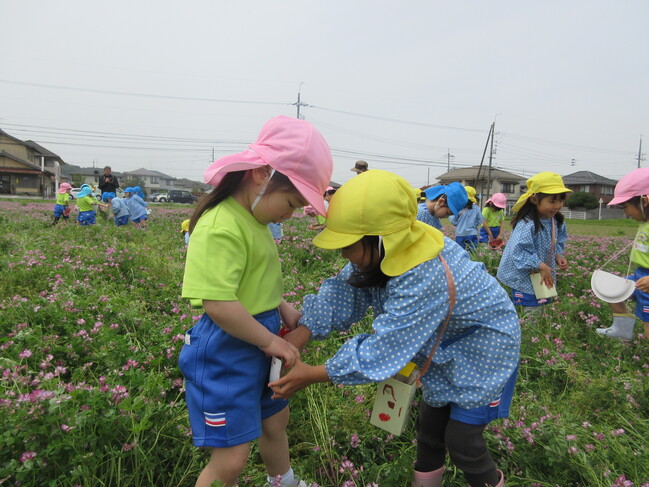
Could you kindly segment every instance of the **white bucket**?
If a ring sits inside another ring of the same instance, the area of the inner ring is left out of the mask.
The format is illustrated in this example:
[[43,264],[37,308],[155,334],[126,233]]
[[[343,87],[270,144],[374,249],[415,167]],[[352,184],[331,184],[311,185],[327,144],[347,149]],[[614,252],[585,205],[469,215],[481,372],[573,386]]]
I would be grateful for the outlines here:
[[635,282],[630,280],[599,269],[594,271],[591,280],[591,287],[595,295],[600,299],[609,303],[616,303],[623,302],[631,296],[635,290]]

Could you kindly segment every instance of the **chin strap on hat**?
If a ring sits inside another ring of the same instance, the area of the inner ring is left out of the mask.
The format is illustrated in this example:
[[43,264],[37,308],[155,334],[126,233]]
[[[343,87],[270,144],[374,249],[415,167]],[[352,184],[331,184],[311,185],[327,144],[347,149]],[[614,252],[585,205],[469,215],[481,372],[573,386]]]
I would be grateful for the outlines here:
[[269,183],[275,172],[275,169],[273,168],[270,173],[270,175],[267,181],[265,182],[257,196],[253,202],[250,209],[251,213],[255,209],[258,204],[265,193],[266,190]]

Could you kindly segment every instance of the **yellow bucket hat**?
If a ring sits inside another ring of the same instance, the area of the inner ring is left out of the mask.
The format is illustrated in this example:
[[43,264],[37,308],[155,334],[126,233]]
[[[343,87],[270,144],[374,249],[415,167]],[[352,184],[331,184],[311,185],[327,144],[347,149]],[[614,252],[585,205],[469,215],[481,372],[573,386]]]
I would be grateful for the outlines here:
[[338,249],[346,247],[358,241],[365,235],[381,236],[385,250],[385,256],[381,263],[381,271],[389,276],[397,276],[416,266],[437,256],[444,246],[444,238],[442,233],[431,226],[415,220],[418,210],[417,199],[421,191],[412,187],[404,178],[389,172],[375,169],[360,174],[341,186],[331,199],[327,214],[326,228],[314,238],[313,243],[320,248],[329,249]]
[[466,190],[469,201],[470,201],[475,204],[477,203],[476,195],[476,191],[474,187],[470,186],[465,186],[465,190]]
[[526,183],[527,187],[527,192],[520,196],[516,203],[512,208],[512,212],[518,212],[522,207],[530,196],[537,193],[552,194],[557,194],[569,192],[573,191],[567,188],[566,188],[560,175],[550,172],[541,172],[528,179]]
[[185,219],[181,224],[181,232],[187,232],[189,231],[190,223],[190,219]]

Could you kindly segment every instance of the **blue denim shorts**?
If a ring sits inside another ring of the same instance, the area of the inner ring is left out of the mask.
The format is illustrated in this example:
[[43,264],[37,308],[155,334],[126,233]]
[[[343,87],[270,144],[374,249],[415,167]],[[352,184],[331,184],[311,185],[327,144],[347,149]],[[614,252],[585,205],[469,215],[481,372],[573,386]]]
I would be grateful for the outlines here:
[[535,294],[524,293],[515,289],[511,289],[511,294],[512,300],[514,305],[519,305],[529,307],[535,307],[544,305],[549,304],[553,302],[554,298],[547,298],[537,299]]
[[[185,378],[186,398],[194,445],[198,447],[230,447],[248,442],[261,436],[261,421],[279,412],[288,405],[288,401],[280,399],[271,400],[272,391],[268,386],[271,359],[257,347],[227,334],[205,313],[194,327],[187,331],[184,344],[179,357],[179,366]],[[256,320],[274,334],[278,333],[280,326],[279,310],[274,309],[253,316]]]
[[92,210],[88,210],[90,211],[84,211],[79,213],[78,217],[78,221],[82,226],[86,226],[93,225],[96,223],[96,215],[94,211]]
[[[649,294],[637,289],[634,292],[633,297],[636,301],[635,316],[644,322],[649,322]],[[632,275],[628,276],[629,279],[636,281],[643,277],[649,276],[649,269],[638,266]]]
[[54,214],[53,212],[54,217],[56,217],[60,218],[60,217],[64,216],[64,213],[67,207],[64,205],[56,204],[54,208]]

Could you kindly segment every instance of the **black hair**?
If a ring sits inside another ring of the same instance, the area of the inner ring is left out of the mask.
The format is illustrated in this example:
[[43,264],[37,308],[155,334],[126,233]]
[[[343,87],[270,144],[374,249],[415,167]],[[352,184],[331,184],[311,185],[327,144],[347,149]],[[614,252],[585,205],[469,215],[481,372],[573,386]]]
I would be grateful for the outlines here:
[[632,205],[641,211],[644,217],[644,221],[649,221],[649,214],[645,212],[645,208],[642,203],[642,198],[645,197],[649,198],[649,196],[643,196],[635,196],[617,206],[623,207],[623,205],[628,204]]
[[382,257],[386,254],[382,242],[379,249],[379,236],[365,236],[359,241],[363,244],[364,252],[370,252],[372,262],[378,254],[377,263],[375,267],[367,271],[355,270],[348,279],[348,283],[353,286],[359,288],[384,288],[391,277],[382,272],[380,265]]
[[473,206],[473,202],[469,199],[466,205],[465,204],[465,208],[470,209],[472,209]]
[[[220,183],[199,201],[195,210],[191,217],[189,228],[190,234],[203,213],[216,206],[234,193],[236,189],[241,183],[247,171],[233,171],[225,174]],[[276,170],[270,179],[266,188],[265,195],[271,194],[276,191],[291,192],[297,190],[288,177]]]
[[[535,226],[535,233],[538,233],[542,226],[538,212],[537,206],[528,198],[518,212],[513,217],[511,222],[512,228],[516,227],[517,223],[525,219],[533,221]],[[551,194],[543,193],[535,193],[538,202],[547,197],[552,196],[558,196],[562,201],[566,199],[566,193]],[[558,211],[555,216],[558,225],[561,226],[564,221],[564,216]]]
[[501,210],[503,208],[496,207],[496,205],[491,201],[485,205],[485,206],[493,209],[499,211],[497,210]]

